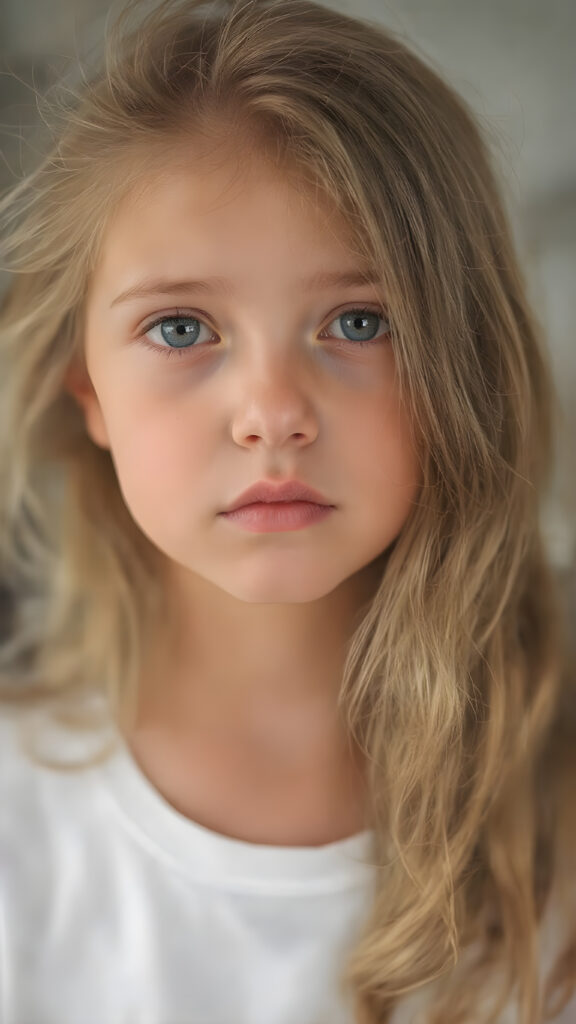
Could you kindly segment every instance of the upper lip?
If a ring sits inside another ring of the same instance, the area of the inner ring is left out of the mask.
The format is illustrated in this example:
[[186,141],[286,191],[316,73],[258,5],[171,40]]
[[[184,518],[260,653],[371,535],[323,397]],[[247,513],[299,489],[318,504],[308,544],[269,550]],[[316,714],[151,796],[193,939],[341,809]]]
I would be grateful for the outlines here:
[[277,502],[306,501],[321,505],[330,505],[326,498],[318,492],[296,480],[291,480],[278,483],[260,481],[250,487],[239,496],[225,511],[230,512],[249,504],[259,502]]

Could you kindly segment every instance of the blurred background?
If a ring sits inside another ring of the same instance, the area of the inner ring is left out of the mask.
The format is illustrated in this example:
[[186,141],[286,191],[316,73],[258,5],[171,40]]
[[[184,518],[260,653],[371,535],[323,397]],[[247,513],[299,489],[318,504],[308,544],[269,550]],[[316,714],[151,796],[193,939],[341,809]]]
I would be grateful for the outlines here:
[[[547,344],[558,391],[560,422],[553,484],[542,515],[548,549],[563,581],[576,625],[576,400],[575,324],[576,320],[576,140],[574,109],[576,93],[576,2],[570,0],[325,0],[323,4],[353,15],[379,21],[400,34],[459,91],[472,106],[491,145],[501,179],[534,306],[547,328]],[[2,190],[30,164],[30,129],[40,121],[34,92],[42,92],[79,57],[99,51],[106,17],[118,7],[109,0],[0,0],[0,186]]]

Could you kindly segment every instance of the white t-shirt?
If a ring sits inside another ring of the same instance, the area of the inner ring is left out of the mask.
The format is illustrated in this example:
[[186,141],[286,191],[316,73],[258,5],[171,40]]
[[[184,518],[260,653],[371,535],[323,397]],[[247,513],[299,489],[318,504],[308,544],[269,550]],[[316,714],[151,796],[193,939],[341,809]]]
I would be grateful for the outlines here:
[[[338,988],[339,969],[356,938],[372,897],[373,869],[362,859],[369,856],[371,832],[319,847],[279,847],[246,843],[211,831],[184,817],[163,799],[140,770],[120,737],[118,751],[101,765],[79,771],[58,772],[35,765],[20,748],[16,728],[17,714],[0,710],[0,1024],[354,1024],[351,1007]],[[50,727],[46,750],[68,762],[99,746],[94,740]],[[393,1024],[415,1024],[414,1012],[422,998],[406,1002],[393,1017]],[[559,1018],[563,1024],[576,1020],[573,1014]]]

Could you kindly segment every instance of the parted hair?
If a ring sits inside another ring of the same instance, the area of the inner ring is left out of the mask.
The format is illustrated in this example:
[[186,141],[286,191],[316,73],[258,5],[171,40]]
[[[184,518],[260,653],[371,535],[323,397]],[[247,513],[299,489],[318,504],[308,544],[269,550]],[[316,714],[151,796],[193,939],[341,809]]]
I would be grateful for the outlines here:
[[[366,763],[376,885],[373,903],[341,977],[342,991],[352,995],[357,1024],[384,1024],[406,997],[427,990],[425,1024],[489,1024],[513,997],[521,1024],[535,1024],[561,1009],[576,984],[575,774],[574,673],[559,587],[542,538],[541,506],[553,465],[556,400],[541,327],[531,309],[488,139],[465,102],[415,49],[381,24],[351,17],[308,0],[168,0],[149,5],[131,0],[107,23],[105,57],[94,70],[44,98],[44,115],[51,132],[46,152],[0,200],[1,266],[10,276],[0,310],[0,578],[11,599],[0,646],[0,681],[5,702],[45,703],[72,722],[75,697],[103,689],[118,721],[133,713],[141,668],[161,603],[158,553],[133,520],[122,498],[110,452],[94,444],[64,380],[74,360],[83,359],[84,300],[107,227],[118,204],[161,159],[168,146],[202,140],[257,157],[342,214],[358,252],[380,271],[383,301],[390,314],[399,387],[421,459],[422,487],[399,536],[381,558],[381,580],[350,640],[337,702]],[[545,919],[556,907],[560,912],[558,953],[544,977],[538,952]]]

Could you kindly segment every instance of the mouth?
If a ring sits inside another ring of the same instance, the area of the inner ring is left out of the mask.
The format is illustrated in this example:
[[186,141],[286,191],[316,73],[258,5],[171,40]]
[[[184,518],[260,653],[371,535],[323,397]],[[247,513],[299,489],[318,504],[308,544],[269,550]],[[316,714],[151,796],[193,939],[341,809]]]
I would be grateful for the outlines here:
[[317,502],[313,502],[308,500],[299,499],[291,501],[286,500],[280,501],[253,501],[243,505],[237,506],[236,508],[228,510],[222,514],[229,514],[234,511],[242,511],[248,509],[254,508],[258,509],[265,508],[272,510],[281,510],[288,507],[311,506],[319,508],[331,508],[335,507]]
[[270,533],[300,530],[310,527],[325,520],[336,507],[308,501],[297,500],[293,501],[264,502],[262,501],[252,502],[220,515],[242,530],[254,533]]
[[246,507],[260,505],[309,504],[329,508],[335,507],[326,500],[322,494],[310,487],[295,480],[280,483],[276,482],[263,480],[251,486],[238,497],[224,512],[230,513]]

